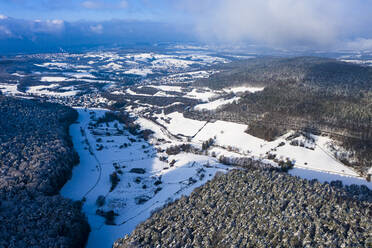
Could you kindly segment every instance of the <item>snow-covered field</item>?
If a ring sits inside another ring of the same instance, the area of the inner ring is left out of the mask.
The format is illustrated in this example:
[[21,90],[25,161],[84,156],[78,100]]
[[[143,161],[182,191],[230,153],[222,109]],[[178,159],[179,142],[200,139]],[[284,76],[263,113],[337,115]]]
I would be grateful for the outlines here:
[[[357,174],[354,170],[338,161],[334,156],[332,151],[329,147],[332,141],[330,138],[321,136],[312,135],[312,141],[302,136],[290,139],[291,132],[271,142],[260,139],[246,133],[247,126],[235,123],[222,121],[217,121],[213,123],[208,123],[186,118],[180,113],[175,112],[167,115],[157,115],[158,119],[157,121],[166,127],[168,131],[175,135],[182,135],[191,137],[197,134],[191,141],[199,144],[211,138],[214,139],[216,147],[211,150],[218,156],[222,155],[237,156],[252,156],[258,159],[267,161],[267,154],[275,154],[277,159],[282,160],[289,159],[295,163],[295,168],[303,169],[325,173],[331,182],[333,175],[343,176],[342,178],[352,177],[367,185],[372,188],[372,183],[366,181]],[[293,145],[293,141],[296,141],[297,145]]]
[[136,64],[143,63],[151,63],[151,67],[154,69],[168,69],[170,68],[175,69],[180,68],[184,69],[196,64],[199,65],[209,65],[219,63],[227,63],[228,61],[227,59],[198,53],[190,54],[168,54],[146,53],[140,53],[138,54],[133,54],[125,56],[129,59],[125,62],[135,62]]
[[69,65],[67,63],[55,62],[45,62],[47,63],[39,64],[34,64],[37,66],[46,68],[57,69],[65,69],[69,68]]
[[372,60],[366,60],[350,59],[342,59],[341,61],[343,62],[356,64],[363,65],[372,66]]
[[1,84],[0,82],[0,91],[5,95],[15,95],[19,94],[22,95],[23,93],[17,90],[17,84]]
[[162,124],[168,128],[166,129],[172,133],[172,134],[176,135],[180,134],[186,136],[192,136],[196,134],[205,124],[207,122],[203,121],[193,120],[192,119],[184,118],[182,113],[176,112],[166,115],[163,114],[153,115],[159,118],[158,121]]
[[220,107],[226,104],[232,103],[239,100],[241,98],[239,97],[233,97],[235,98],[227,99],[220,99],[210,102],[202,104],[197,105],[196,104],[195,109],[200,111],[201,110],[215,110]]
[[[271,142],[265,141],[245,133],[246,125],[222,121],[211,122],[199,121],[186,118],[180,113],[176,112],[169,114],[157,114],[157,123],[140,116],[136,122],[140,125],[142,130],[149,129],[154,132],[147,141],[140,137],[133,135],[118,121],[96,124],[98,118],[104,115],[107,110],[99,109],[80,109],[78,122],[72,125],[70,129],[74,146],[80,157],[80,164],[74,168],[72,179],[61,189],[61,195],[76,200],[84,200],[83,210],[86,214],[92,229],[88,242],[87,247],[110,247],[115,240],[126,234],[130,234],[138,224],[149,218],[152,212],[182,196],[190,194],[195,188],[200,186],[212,179],[217,172],[225,172],[232,168],[218,163],[219,156],[238,157],[252,157],[257,160],[275,165],[274,161],[268,159],[268,154],[275,155],[277,159],[284,160],[289,159],[295,163],[295,168],[289,172],[293,175],[308,179],[317,179],[322,182],[336,180],[341,180],[345,185],[356,184],[363,184],[372,189],[372,183],[360,178],[358,174],[335,159],[329,146],[331,140],[326,137],[312,135],[309,139],[291,132]],[[173,145],[188,143],[194,147],[200,148],[203,142],[213,138],[214,144],[202,155],[182,152],[176,155],[167,155],[164,150]],[[112,210],[116,215],[114,223],[108,224],[105,220],[97,211],[106,212]],[[114,189],[110,190],[111,186],[110,177],[114,172],[120,180]],[[104,204],[100,207],[96,201],[100,196],[104,198]]]
[[[246,127],[248,126],[229,122],[217,121],[214,123],[208,123],[203,129],[195,138],[195,140],[202,141],[216,136],[216,144],[221,146],[238,148],[243,153],[260,158],[264,158],[267,153],[276,154],[278,158],[286,159],[287,158],[295,162],[295,167],[339,174],[343,174],[351,176],[358,177],[358,174],[332,157],[330,151],[327,152],[326,143],[331,141],[328,137],[313,136],[315,143],[308,141],[302,137],[295,138],[304,142],[304,147],[291,145],[286,139],[291,133],[288,134],[272,142],[266,141],[245,133]],[[284,145],[279,146],[283,141]]]
[[[228,170],[226,166],[219,164],[216,159],[206,156],[190,154],[180,154],[168,157],[168,162],[161,161],[158,157],[167,155],[157,153],[153,145],[127,132],[120,123],[116,122],[101,125],[92,129],[88,129],[90,122],[94,123],[96,119],[104,114],[105,110],[94,109],[90,110],[78,109],[79,113],[78,124],[73,124],[70,130],[75,148],[80,155],[80,164],[74,168],[72,179],[61,189],[61,195],[76,200],[86,199],[82,210],[87,214],[92,230],[86,247],[110,247],[116,239],[130,233],[139,223],[150,217],[151,212],[180,197],[191,193],[195,188],[200,186],[208,180],[212,179],[216,172],[220,171],[224,172]],[[115,221],[116,225],[106,225],[104,218],[96,214],[98,207],[104,211],[113,210],[118,214]],[[110,193],[110,174],[116,171],[120,181],[116,188]],[[101,207],[96,206],[96,201],[99,195],[105,196],[105,205]],[[156,133],[161,135],[161,130],[157,130],[150,122],[143,120],[144,128],[153,128]],[[144,170],[142,174],[131,173],[132,168],[140,168]],[[165,148],[166,143],[159,146]],[[163,135],[163,139],[170,139]],[[169,163],[174,160],[174,164]]]
[[[32,62],[33,69],[32,74],[32,79],[38,80],[43,84],[67,83],[88,88],[87,83],[90,91],[101,90],[101,86],[97,85],[99,83],[108,84],[104,87],[111,87],[116,84],[130,83],[133,78],[139,81],[145,82],[148,80],[155,84],[184,83],[189,83],[199,78],[206,78],[215,72],[214,70],[204,71],[204,67],[230,62],[228,59],[216,55],[207,51],[176,51],[178,52],[167,51],[157,53],[153,52],[145,53],[97,51],[79,54],[72,54],[66,53],[43,55],[34,55],[41,61],[37,63]],[[23,75],[21,70],[12,76],[19,78]],[[199,94],[191,94],[190,97],[195,98],[200,98]],[[43,94],[52,96],[46,90]],[[67,96],[71,96],[75,93],[70,92]],[[166,96],[165,94],[159,93],[160,96]],[[58,93],[54,95],[64,96]],[[147,77],[151,75],[151,79]]]
[[62,82],[66,80],[68,78],[62,77],[42,77],[40,81],[43,82]]
[[37,95],[45,95],[57,97],[62,97],[73,96],[79,93],[81,91],[75,90],[73,86],[69,87],[65,87],[59,88],[59,90],[63,90],[63,92],[57,91],[53,91],[54,88],[57,88],[61,85],[57,84],[49,84],[51,85],[46,85],[32,86],[28,88],[27,93]]
[[206,102],[210,100],[210,99],[215,97],[218,96],[216,93],[208,89],[193,89],[192,91],[186,94],[186,97],[197,99],[201,100]]
[[96,77],[90,73],[84,72],[77,72],[75,73],[67,73],[64,75],[78,79],[86,78],[95,79]]
[[123,66],[117,63],[112,62],[110,63],[109,63],[101,67],[103,69],[107,69],[113,71],[122,70],[123,68]]
[[370,189],[372,189],[372,183],[357,177],[345,176],[340,175],[336,174],[331,174],[324,172],[308,169],[297,168],[293,168],[293,169],[289,171],[289,174],[300,177],[301,178],[310,180],[315,179],[322,183],[328,182],[335,181],[337,180],[342,181],[343,185],[353,185],[351,184],[360,185],[364,185],[368,187]]
[[124,72],[126,74],[132,74],[141,76],[145,77],[150,74],[154,74],[153,73],[151,69],[137,69],[133,68],[135,69],[131,69]]
[[163,91],[167,91],[182,92],[182,87],[178,86],[162,85],[157,86],[151,85],[151,87],[156,88]]
[[243,87],[226,88],[225,87],[224,91],[231,93],[231,92],[237,94],[235,93],[249,92],[253,93],[258,92],[264,90],[264,87],[257,87],[241,86]]

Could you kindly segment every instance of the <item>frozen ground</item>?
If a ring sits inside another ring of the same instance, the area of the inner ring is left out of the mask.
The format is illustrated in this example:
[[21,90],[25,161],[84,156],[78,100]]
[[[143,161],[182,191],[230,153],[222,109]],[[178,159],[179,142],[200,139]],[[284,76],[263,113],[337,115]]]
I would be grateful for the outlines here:
[[277,159],[282,160],[288,159],[294,162],[296,168],[306,169],[326,173],[330,176],[330,174],[334,174],[349,177],[359,178],[365,182],[354,170],[338,161],[333,155],[332,151],[329,147],[332,141],[329,137],[311,135],[311,139],[302,136],[291,138],[293,131],[281,137],[274,141],[270,142],[260,139],[246,133],[246,125],[222,121],[217,121],[213,123],[208,123],[186,118],[180,113],[175,112],[167,115],[157,115],[158,119],[157,121],[166,127],[172,134],[193,137],[192,142],[200,144],[210,138],[214,139],[216,147],[212,148],[211,152],[214,152],[218,156],[227,154],[227,150],[235,152],[235,156],[253,156],[259,159],[267,159],[268,154],[275,155]]
[[372,182],[368,182],[365,180],[360,178],[347,176],[344,176],[336,174],[331,174],[323,172],[313,170],[297,168],[291,169],[288,173],[294,176],[297,176],[301,178],[310,180],[315,179],[322,183],[327,182],[329,182],[337,180],[342,181],[343,185],[353,185],[351,184],[360,185],[364,185],[368,187],[370,189],[372,189]]
[[215,110],[220,107],[226,104],[233,103],[235,100],[236,102],[241,98],[239,97],[233,97],[235,98],[227,99],[220,99],[206,103],[197,105],[195,107],[196,110]]
[[169,91],[178,92],[182,92],[182,87],[178,86],[162,85],[157,86],[153,85],[151,85],[151,87],[156,88],[163,91]]
[[64,77],[42,77],[40,81],[43,82],[62,82],[66,80],[66,78]]
[[253,93],[258,92],[264,90],[264,87],[257,87],[241,86],[243,87],[226,88],[225,87],[224,91],[231,93],[231,92],[237,94],[235,93],[249,92]]
[[[30,59],[29,67],[25,68],[21,67],[9,75],[9,79],[5,82],[2,82],[1,89],[8,94],[15,94],[14,85],[18,83],[21,78],[26,78],[21,84],[21,89],[26,89],[31,86],[37,88],[29,88],[29,92],[37,96],[44,96],[49,98],[56,97],[70,97],[82,92],[86,94],[95,93],[109,88],[120,92],[123,85],[131,85],[134,83],[153,84],[158,86],[161,92],[155,96],[170,96],[170,94],[165,92],[175,92],[180,93],[181,88],[177,88],[181,84],[186,84],[191,83],[200,78],[206,78],[216,72],[212,66],[229,62],[230,60],[213,52],[204,51],[178,51],[164,50],[163,52],[133,53],[133,51],[100,51],[77,54],[69,53],[45,54],[40,54],[25,56],[25,59]],[[211,92],[199,92],[193,91],[187,97],[206,101],[211,96],[216,96]],[[48,86],[58,84],[62,87],[66,87],[75,86],[74,90],[69,91],[53,87],[38,88],[38,84]]]
[[64,75],[78,79],[86,78],[95,79],[96,77],[90,73],[84,72],[76,72],[74,73],[67,73]]
[[166,115],[162,114],[154,115],[154,116],[159,118],[158,121],[162,124],[168,128],[166,129],[172,133],[172,134],[176,135],[180,134],[186,136],[192,136],[196,134],[205,124],[207,122],[203,121],[193,120],[192,119],[184,118],[182,113],[177,112],[173,112],[173,113]]
[[[69,87],[61,87],[61,89],[59,84],[51,84],[49,85],[44,85],[34,86],[30,86],[26,92],[27,93],[35,95],[44,95],[58,97],[64,97],[73,96],[79,93],[80,92],[79,90],[75,90],[73,86]],[[57,87],[59,91],[53,90],[53,89],[57,89]],[[64,90],[62,91],[59,90]]]
[[356,64],[363,65],[372,66],[372,60],[366,60],[350,59],[342,59],[344,60],[340,60],[343,62]]
[[[158,153],[151,144],[127,132],[120,123],[116,122],[101,125],[92,129],[88,129],[90,122],[94,123],[96,119],[104,114],[105,110],[94,109],[90,110],[78,109],[79,113],[78,124],[73,124],[70,130],[75,148],[80,155],[80,164],[73,171],[73,178],[61,189],[61,195],[76,200],[86,199],[82,210],[87,214],[92,230],[86,247],[110,247],[116,239],[130,233],[139,223],[147,219],[153,211],[167,203],[176,199],[183,195],[188,195],[197,187],[212,179],[217,171],[225,172],[229,168],[218,163],[216,159],[211,157],[191,154],[181,154],[167,157],[168,162],[161,161],[158,157],[167,155]],[[96,204],[97,196],[105,196],[105,205],[101,208],[105,211],[114,210],[118,215],[115,221],[116,225],[106,225],[103,217],[97,215],[95,211],[99,208]],[[117,187],[110,193],[110,173],[119,172],[120,181]],[[144,174],[138,174],[129,172],[134,168],[144,169]],[[165,147],[168,143],[162,143],[158,147]],[[144,128],[151,127],[151,123],[147,123]],[[168,164],[172,160],[176,162],[172,165]],[[169,139],[166,135],[162,135],[164,139]],[[161,135],[160,128],[157,133]],[[156,143],[155,139],[150,143]],[[122,146],[127,143],[127,147]],[[98,147],[102,145],[102,150]],[[157,138],[156,134],[153,139]]]
[[132,74],[141,76],[145,77],[149,74],[153,74],[152,70],[150,69],[137,69],[133,68],[135,69],[131,69],[124,72],[126,74]]
[[[74,145],[80,157],[80,164],[74,168],[72,179],[61,189],[61,195],[76,200],[84,200],[83,210],[86,214],[92,229],[87,246],[89,248],[98,248],[110,247],[115,240],[126,234],[130,234],[139,223],[149,218],[152,212],[160,208],[165,204],[173,201],[183,195],[188,195],[195,189],[214,177],[218,171],[225,172],[232,168],[219,163],[217,158],[222,155],[232,157],[239,157],[248,156],[269,163],[275,163],[267,158],[267,154],[275,154],[278,159],[289,159],[295,162],[295,168],[289,172],[293,175],[308,179],[317,179],[322,182],[336,180],[340,180],[346,185],[354,184],[365,185],[372,189],[372,183],[361,178],[351,169],[338,162],[332,155],[328,147],[329,138],[313,135],[310,139],[303,136],[293,136],[293,133],[289,133],[272,142],[262,140],[245,133],[246,126],[234,123],[219,121],[211,123],[184,118],[181,113],[175,112],[167,115],[161,114],[156,115],[158,124],[141,116],[137,121],[143,130],[150,129],[155,133],[146,141],[138,136],[131,135],[122,123],[115,121],[96,125],[97,119],[105,114],[106,110],[98,109],[78,109],[79,115],[78,123],[72,125],[70,129]],[[171,145],[177,145],[187,142],[193,146],[201,148],[201,143],[211,138],[215,141],[212,146],[203,156],[190,153],[180,153],[176,155],[167,155],[164,150]],[[96,214],[97,209],[104,211],[113,210],[117,215],[113,225],[106,224],[104,218]],[[110,176],[115,172],[120,180],[117,186],[111,191]],[[98,206],[96,202],[99,196],[103,196],[106,200],[102,207]],[[179,139],[179,135],[188,137],[188,139]],[[295,146],[290,144],[295,142],[302,145]]]
[[0,91],[5,95],[18,95],[18,94],[22,95],[23,93],[17,90],[17,84],[1,84],[0,82]]
[[[110,87],[121,84],[148,80],[155,84],[172,83],[189,83],[199,78],[205,78],[216,72],[211,69],[205,72],[205,68],[215,65],[230,62],[227,58],[215,54],[215,52],[201,51],[175,51],[166,50],[162,52],[136,53],[125,51],[101,51],[78,54],[69,53],[45,54],[34,55],[30,58],[36,58],[37,62],[31,60],[30,69],[31,73],[20,70],[12,74],[12,85],[21,77],[27,76],[32,80],[39,81],[41,85],[63,83],[67,86],[73,85],[82,92],[86,90],[91,91],[98,90],[102,90],[102,86],[97,85],[103,83]],[[58,93],[54,96],[74,96],[73,92],[63,94]],[[48,91],[43,92],[44,95],[53,96]],[[190,97],[198,98],[197,94]],[[164,95],[162,92],[158,95]]]
[[210,99],[215,97],[218,96],[216,93],[208,89],[193,89],[193,90],[185,95],[187,97],[201,100],[206,102],[210,100]]

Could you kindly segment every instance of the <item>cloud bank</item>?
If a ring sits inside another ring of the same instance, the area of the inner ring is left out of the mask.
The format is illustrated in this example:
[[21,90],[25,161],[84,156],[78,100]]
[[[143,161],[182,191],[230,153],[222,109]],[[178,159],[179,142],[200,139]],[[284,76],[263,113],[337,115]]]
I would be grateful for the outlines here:
[[249,41],[255,43],[288,48],[295,47],[319,48],[340,47],[354,40],[354,46],[359,42],[363,43],[365,48],[370,46],[366,39],[372,39],[372,20],[369,15],[372,11],[372,0],[253,0],[185,0],[178,4],[178,8],[186,11],[194,19],[195,29],[202,39],[206,41],[215,41],[228,43]]

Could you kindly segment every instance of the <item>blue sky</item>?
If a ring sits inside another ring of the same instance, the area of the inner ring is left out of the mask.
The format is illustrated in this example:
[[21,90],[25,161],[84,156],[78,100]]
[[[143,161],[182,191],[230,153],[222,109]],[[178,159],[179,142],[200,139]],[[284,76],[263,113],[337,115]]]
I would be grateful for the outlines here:
[[[63,33],[67,34],[72,24],[75,37],[81,31],[85,36],[93,33],[98,37],[117,33],[121,35],[119,25],[112,29],[108,22],[115,20],[127,20],[154,23],[167,23],[178,30],[191,36],[204,43],[247,44],[257,44],[275,48],[294,49],[333,49],[372,50],[372,0],[0,0],[0,39],[28,37],[34,41],[33,33],[48,32],[52,34]],[[5,16],[28,21],[22,25],[15,21],[16,25],[11,23],[11,18],[4,22]],[[135,33],[138,39],[152,30],[141,28]],[[158,26],[157,31],[167,31],[170,38],[173,30],[164,26]],[[62,24],[52,20],[65,20]],[[44,22],[34,22],[40,19]],[[130,28],[121,31],[130,30]]]
[[156,21],[168,21],[176,19],[181,22],[182,11],[174,11],[175,6],[174,1],[162,0],[0,0],[0,13],[4,15],[22,19],[41,19],[39,20],[61,19],[67,21],[87,20],[94,21],[100,21],[114,19],[149,20]]

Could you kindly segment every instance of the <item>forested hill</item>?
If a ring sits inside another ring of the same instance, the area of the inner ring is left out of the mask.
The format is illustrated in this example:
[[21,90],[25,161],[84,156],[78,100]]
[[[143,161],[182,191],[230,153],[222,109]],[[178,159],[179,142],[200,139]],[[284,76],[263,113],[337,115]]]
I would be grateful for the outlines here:
[[247,85],[256,86],[268,86],[279,82],[300,83],[306,84],[310,86],[331,87],[336,87],[360,90],[371,90],[372,74],[372,68],[354,64],[343,62],[333,59],[313,57],[279,58],[265,57],[253,59],[236,61],[221,67],[219,73],[213,75],[207,79],[200,79],[194,83],[198,86],[204,86],[216,89],[220,89],[228,87]]
[[78,157],[73,147],[68,131],[69,125],[77,119],[77,112],[71,108],[51,103],[45,103],[34,100],[20,99],[0,95],[0,224],[0,247],[83,247],[85,243],[90,229],[85,216],[81,212],[81,204],[61,197],[58,193],[60,189],[71,176],[73,166],[78,162]]
[[372,194],[368,188],[364,188],[360,191],[356,187],[348,187],[348,191],[356,189],[355,193],[364,191],[366,201],[359,201],[335,187],[314,181],[308,181],[273,171],[250,170],[248,171],[236,170],[224,175],[218,176],[193,192],[189,197],[183,197],[161,210],[154,213],[152,217],[137,226],[131,236],[119,240],[114,244],[113,248],[140,247],[306,247],[371,247],[372,242],[370,238],[371,228],[370,222],[371,208],[370,198]]

